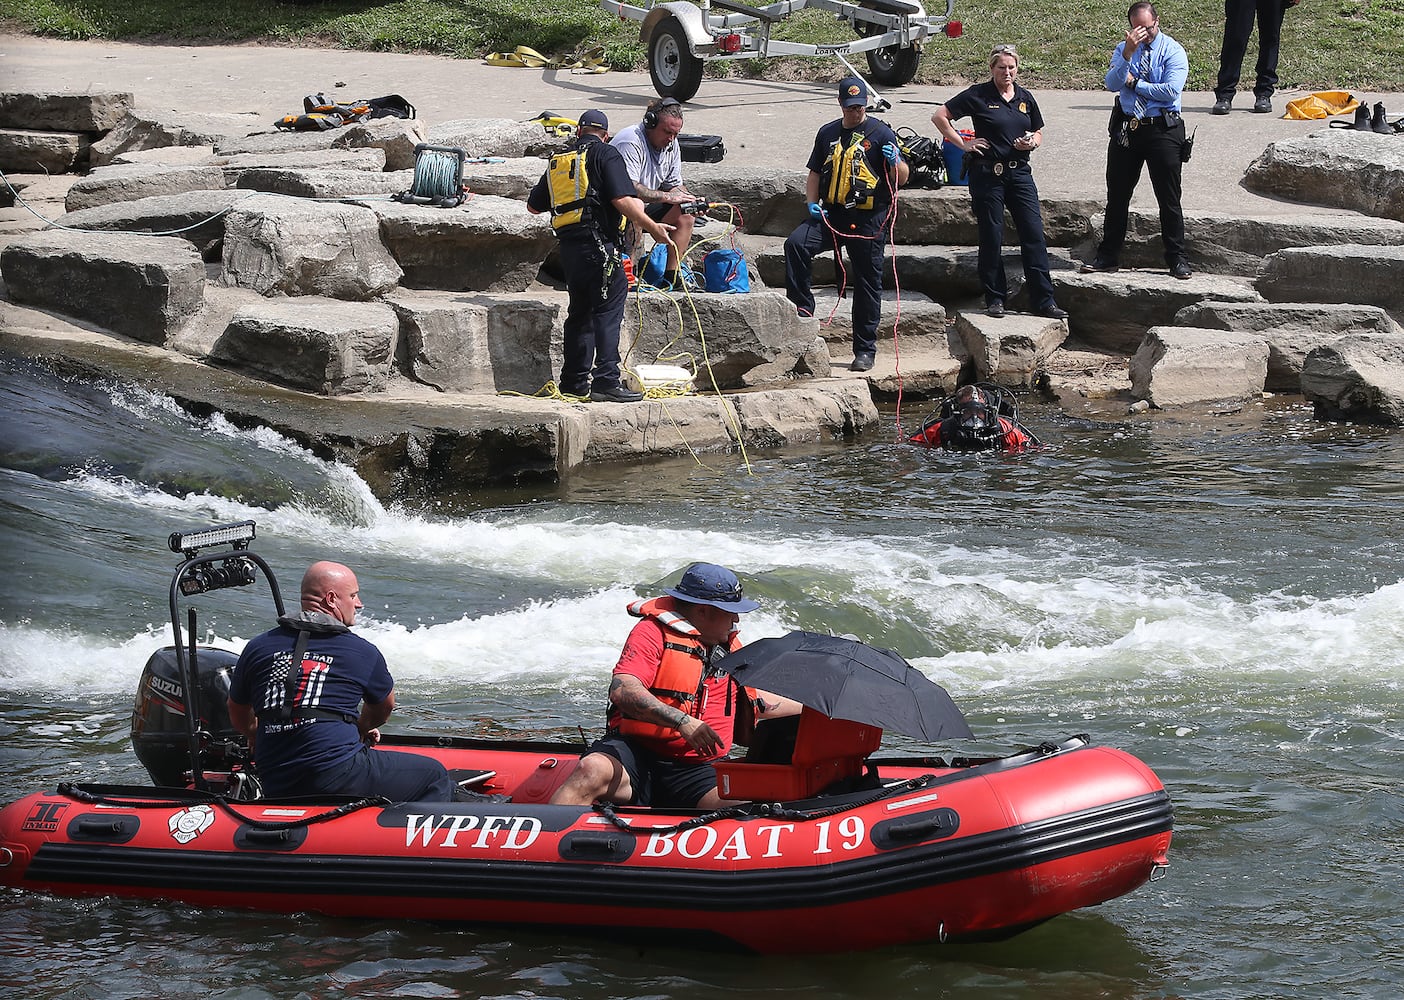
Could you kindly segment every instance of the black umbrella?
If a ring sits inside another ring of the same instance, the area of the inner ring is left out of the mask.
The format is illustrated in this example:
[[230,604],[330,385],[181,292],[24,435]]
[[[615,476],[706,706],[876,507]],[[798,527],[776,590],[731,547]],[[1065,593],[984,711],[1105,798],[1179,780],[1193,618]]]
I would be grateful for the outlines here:
[[961,712],[945,690],[909,664],[897,653],[843,637],[796,631],[781,637],[757,640],[716,661],[716,665],[744,685],[790,698],[831,717],[864,723],[931,741],[974,737]]

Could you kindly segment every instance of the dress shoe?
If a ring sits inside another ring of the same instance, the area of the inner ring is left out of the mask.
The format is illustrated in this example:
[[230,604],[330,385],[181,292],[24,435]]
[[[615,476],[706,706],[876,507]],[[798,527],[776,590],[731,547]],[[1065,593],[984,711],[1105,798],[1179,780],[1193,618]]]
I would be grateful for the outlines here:
[[1273,109],[1271,98],[1270,96],[1258,96],[1255,100],[1252,110],[1253,113],[1271,113]]
[[1368,105],[1362,103],[1356,108],[1353,130],[1364,131],[1372,131],[1371,114]]
[[850,371],[857,372],[866,372],[873,369],[875,362],[875,355],[870,353],[860,353],[855,355],[854,359],[850,366]]
[[1050,304],[1036,311],[1037,316],[1058,320],[1064,320],[1068,318],[1068,312],[1054,304]]
[[1182,260],[1174,263],[1169,270],[1170,275],[1181,280],[1189,279],[1193,273],[1187,262]]
[[609,402],[624,403],[637,402],[643,399],[642,393],[626,389],[618,385],[610,387],[591,389],[589,397],[592,402]]
[[1095,258],[1089,262],[1082,262],[1079,267],[1079,273],[1116,273],[1119,269],[1119,265],[1115,263],[1111,263],[1099,258]]
[[999,301],[995,301],[986,306],[985,313],[988,317],[995,318],[1003,318],[1005,315],[1005,308],[1003,302]]
[[1392,134],[1393,130],[1387,122],[1385,108],[1382,103],[1375,103],[1370,125],[1371,131],[1383,134]]
[[1211,114],[1216,115],[1226,115],[1230,113],[1231,109],[1232,97],[1222,97],[1217,100],[1211,109]]
[[589,395],[589,387],[587,383],[586,385],[570,386],[558,386],[560,392],[563,396],[579,398],[583,399]]

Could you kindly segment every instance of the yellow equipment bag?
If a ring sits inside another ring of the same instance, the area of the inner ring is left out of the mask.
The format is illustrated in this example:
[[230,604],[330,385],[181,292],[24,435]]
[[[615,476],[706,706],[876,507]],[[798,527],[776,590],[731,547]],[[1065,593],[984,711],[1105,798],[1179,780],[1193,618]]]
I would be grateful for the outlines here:
[[1342,91],[1325,91],[1310,94],[1288,102],[1283,118],[1290,120],[1314,120],[1352,113],[1359,107],[1359,102],[1352,94]]

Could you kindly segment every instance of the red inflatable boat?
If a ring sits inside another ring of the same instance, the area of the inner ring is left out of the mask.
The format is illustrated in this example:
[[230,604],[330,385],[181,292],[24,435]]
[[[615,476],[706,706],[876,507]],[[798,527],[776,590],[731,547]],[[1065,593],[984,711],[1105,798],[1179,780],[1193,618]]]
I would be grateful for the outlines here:
[[[247,763],[222,711],[231,653],[174,646],[154,654],[142,679],[133,718],[133,745],[158,787],[63,784],[0,808],[0,884],[67,896],[113,895],[267,911],[565,927],[682,940],[770,953],[854,950],[907,942],[1004,938],[1056,915],[1119,897],[1165,872],[1172,825],[1171,801],[1154,773],[1135,757],[1077,736],[999,759],[873,758],[882,730],[804,710],[786,761],[726,761],[718,767],[722,795],[748,802],[709,813],[547,805],[582,751],[578,744],[388,737],[381,748],[434,755],[477,797],[472,802],[388,804],[381,800],[251,800]],[[189,558],[172,585],[173,618],[178,583],[203,567],[206,589],[253,583],[249,568],[228,564]],[[187,712],[184,691],[194,691],[197,703]],[[238,555],[268,572],[256,554]]]

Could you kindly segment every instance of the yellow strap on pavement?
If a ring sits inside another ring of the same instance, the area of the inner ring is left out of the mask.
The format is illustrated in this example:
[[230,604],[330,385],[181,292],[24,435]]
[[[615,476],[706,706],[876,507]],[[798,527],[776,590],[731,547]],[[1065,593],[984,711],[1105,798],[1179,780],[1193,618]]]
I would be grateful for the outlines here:
[[559,59],[548,58],[530,46],[519,45],[511,52],[493,52],[484,57],[484,63],[496,66],[553,69],[567,69],[579,73],[600,73],[609,71],[609,65],[604,61],[604,46],[594,46],[578,54],[572,54]]

